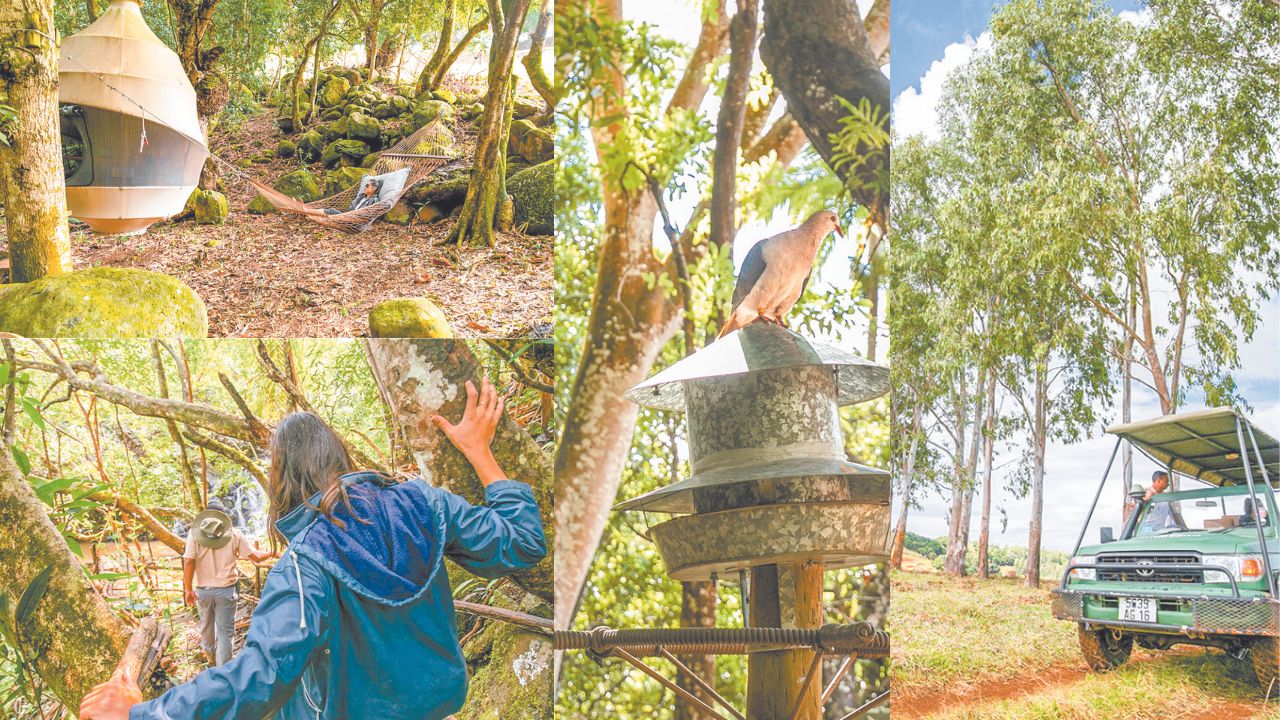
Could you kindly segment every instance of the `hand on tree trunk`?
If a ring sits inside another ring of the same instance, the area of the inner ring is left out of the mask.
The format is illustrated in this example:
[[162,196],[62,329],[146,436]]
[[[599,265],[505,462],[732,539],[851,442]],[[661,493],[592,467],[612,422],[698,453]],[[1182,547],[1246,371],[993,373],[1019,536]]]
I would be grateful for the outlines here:
[[131,707],[143,701],[143,696],[135,680],[122,663],[108,681],[93,688],[85,696],[81,703],[80,710],[80,720],[127,720]]
[[479,393],[471,381],[466,382],[467,401],[462,419],[455,425],[439,414],[432,416],[432,420],[467,459],[476,471],[480,481],[485,487],[497,480],[506,479],[490,448],[498,423],[502,417],[504,402],[488,380],[484,378]]

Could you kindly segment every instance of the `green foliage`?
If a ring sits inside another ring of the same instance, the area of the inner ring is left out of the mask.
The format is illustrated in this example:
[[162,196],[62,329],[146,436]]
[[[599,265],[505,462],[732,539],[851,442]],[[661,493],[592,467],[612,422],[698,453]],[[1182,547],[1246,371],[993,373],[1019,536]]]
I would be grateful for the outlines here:
[[[830,135],[833,152],[831,162],[833,169],[838,172],[846,168],[850,179],[867,169],[867,159],[872,156],[866,149],[882,150],[888,146],[890,141],[888,112],[879,106],[873,106],[869,98],[863,97],[856,106],[844,98],[836,97],[847,113],[840,121],[840,129]],[[889,186],[889,167],[885,166],[876,169],[876,178],[880,190],[887,190]]]
[[0,145],[9,146],[11,141],[11,136],[16,128],[17,118],[16,110],[7,104],[0,103]]

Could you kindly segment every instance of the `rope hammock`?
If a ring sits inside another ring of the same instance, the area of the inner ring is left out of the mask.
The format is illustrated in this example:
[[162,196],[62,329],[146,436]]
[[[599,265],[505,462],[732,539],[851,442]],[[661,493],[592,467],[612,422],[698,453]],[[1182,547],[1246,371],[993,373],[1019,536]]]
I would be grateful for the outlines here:
[[[437,118],[381,153],[364,178],[356,184],[331,196],[307,203],[284,194],[260,181],[248,178],[248,182],[260,192],[265,199],[278,209],[298,214],[319,225],[348,232],[358,232],[368,229],[374,221],[392,209],[401,197],[436,171],[459,156],[453,149],[452,134],[441,124],[443,119]],[[408,176],[401,187],[379,192],[375,203],[355,209],[347,210],[370,177],[388,175],[404,169],[408,170]]]

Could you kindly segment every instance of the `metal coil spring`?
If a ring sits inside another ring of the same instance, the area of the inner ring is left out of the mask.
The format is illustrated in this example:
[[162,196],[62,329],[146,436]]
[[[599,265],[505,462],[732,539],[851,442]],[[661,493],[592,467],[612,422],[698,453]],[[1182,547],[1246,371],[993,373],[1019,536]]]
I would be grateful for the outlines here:
[[826,625],[817,629],[767,628],[671,628],[616,630],[603,626],[587,631],[556,631],[553,642],[556,649],[586,651],[603,656],[618,648],[639,655],[658,655],[660,647],[679,654],[745,654],[777,650],[808,649],[820,650],[826,654],[857,654],[864,657],[886,656],[889,649],[889,635],[865,623],[845,625]]

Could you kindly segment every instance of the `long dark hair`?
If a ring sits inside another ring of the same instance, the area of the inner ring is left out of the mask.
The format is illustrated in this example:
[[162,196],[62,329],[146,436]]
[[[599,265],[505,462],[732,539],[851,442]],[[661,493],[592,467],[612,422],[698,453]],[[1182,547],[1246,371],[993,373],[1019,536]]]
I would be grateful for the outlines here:
[[271,534],[283,542],[287,542],[275,528],[276,521],[304,503],[309,505],[309,498],[318,493],[323,493],[319,502],[314,508],[326,516],[337,526],[345,529],[345,523],[333,516],[333,511],[339,501],[354,516],[346,489],[340,480],[341,476],[357,469],[344,442],[321,418],[309,412],[296,412],[285,417],[276,428],[270,443],[271,461],[267,489],[270,505],[268,516]]

